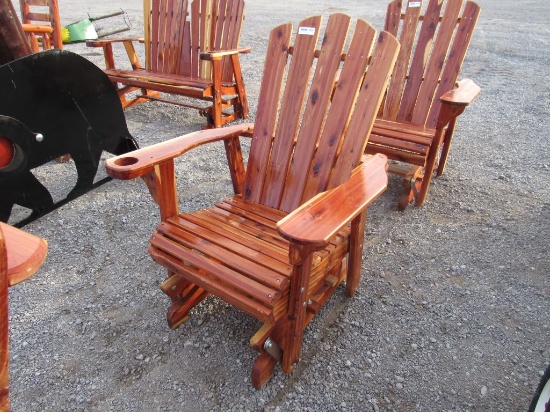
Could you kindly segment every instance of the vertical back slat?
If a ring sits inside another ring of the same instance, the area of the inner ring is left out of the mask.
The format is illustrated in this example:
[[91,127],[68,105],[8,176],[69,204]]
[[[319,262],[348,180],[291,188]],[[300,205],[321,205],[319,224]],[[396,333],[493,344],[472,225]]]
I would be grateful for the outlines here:
[[[407,0],[407,8],[403,22],[400,38],[401,47],[399,56],[393,72],[391,81],[388,90],[386,98],[383,118],[392,120],[396,119],[398,113],[405,81],[408,71],[409,64],[415,38],[418,23],[420,15],[421,7],[416,5],[421,2]],[[410,7],[412,2],[415,7]]]
[[267,164],[266,184],[264,186],[261,203],[275,208],[279,205],[293,147],[299,125],[308,84],[308,79],[310,75],[322,19],[320,15],[301,21],[297,34],[288,76],[280,111],[278,124],[273,142],[270,159]]
[[258,110],[249,157],[243,194],[244,199],[252,202],[259,203],[265,177],[265,159],[268,158],[275,130],[279,100],[281,93],[288,56],[288,52],[292,33],[292,24],[288,23],[277,27],[271,31],[266,54],[258,104]]
[[166,56],[166,39],[166,27],[170,24],[167,22],[169,15],[168,5],[168,1],[164,0],[160,0],[160,5],[158,27],[158,49],[156,57],[158,64],[157,71],[161,72],[165,72]]
[[[201,5],[200,28],[200,52],[211,51],[213,48],[211,43],[212,39],[212,20],[213,16],[212,12],[214,0],[202,0]],[[212,79],[211,68],[211,64],[209,61],[199,60],[199,77],[206,79]]]
[[218,5],[218,9],[217,18],[215,22],[215,28],[212,33],[215,33],[214,42],[214,50],[221,50],[225,48],[226,41],[227,37],[227,30],[229,26],[228,21],[230,17],[230,9],[228,10],[229,5],[227,0],[219,0]]
[[[437,59],[431,59],[433,42],[437,28],[439,24],[439,19],[443,2],[442,0],[430,0],[427,7],[416,44],[411,64],[408,72],[408,76],[401,101],[400,109],[397,118],[398,121],[410,121],[417,101],[418,93],[424,77],[424,71],[429,60],[430,66],[437,63]],[[440,44],[440,36],[438,36],[438,44]]]
[[182,32],[182,37],[181,41],[182,47],[182,51],[180,67],[179,73],[184,76],[192,76],[192,61],[191,56],[192,56],[191,33],[191,26],[190,21],[186,18]]
[[[226,20],[226,37],[224,47],[226,49],[234,49],[239,47],[239,40],[241,33],[244,16],[244,12],[245,2],[242,0],[232,0],[230,6],[228,9],[229,16]],[[222,72],[222,80],[230,82],[232,81],[234,75],[230,59],[229,57],[225,57],[224,60]]]
[[353,169],[358,165],[367,144],[377,112],[387,86],[395,62],[397,58],[400,45],[396,38],[386,32],[381,32],[378,39],[372,58],[358,96],[356,105],[345,136],[343,144],[331,173],[326,189],[331,189],[345,182],[349,177]]
[[469,1],[466,5],[449,53],[449,57],[441,76],[441,80],[435,94],[438,98],[434,103],[431,108],[427,122],[427,126],[435,127],[441,103],[439,100],[439,96],[452,89],[454,86],[460,71],[475,28],[480,11],[480,7],[476,4]]
[[191,24],[191,77],[199,77],[199,65],[200,43],[200,17],[201,7],[200,0],[193,0],[191,7],[191,12],[190,16]]
[[175,0],[168,0],[166,3],[165,18],[163,40],[163,59],[164,59],[162,71],[165,73],[172,73],[173,67],[173,47],[174,47],[172,35],[174,28],[175,13],[174,6]]
[[177,1],[175,6],[174,17],[172,21],[172,64],[171,62],[172,69],[171,73],[180,74],[186,70],[182,67],[185,63],[185,59],[184,56],[190,52],[186,47],[185,28],[187,24],[186,18],[187,8],[187,0],[182,1]]
[[333,14],[328,21],[314,75],[311,85],[304,114],[301,122],[305,127],[300,128],[295,149],[284,184],[284,191],[280,206],[282,210],[289,211],[293,210],[300,204],[309,169],[322,128],[325,116],[331,97],[332,89],[340,62],[351,20],[349,16],[342,14]]
[[[233,22],[234,14],[233,7],[237,6],[238,1],[232,1],[220,0],[220,7],[221,10],[219,16],[219,20],[217,24],[216,37],[216,45],[215,43],[216,50],[229,49],[231,48],[230,37],[234,21]],[[230,66],[230,56],[225,56],[222,60],[221,66],[222,68],[222,81],[231,81],[233,76],[232,71],[229,79],[227,75]]]
[[359,89],[359,85],[367,67],[369,57],[375,37],[376,31],[370,24],[363,20],[358,19],[352,39],[340,74],[338,83],[333,95],[332,102],[314,158],[309,166],[307,181],[300,199],[300,203],[305,202],[318,193],[324,190],[337,154],[341,146],[343,136],[348,124]]
[[450,43],[456,28],[458,19],[462,5],[462,0],[448,0],[440,25],[430,61],[426,68],[424,79],[418,93],[417,103],[409,119],[416,124],[425,124],[429,111],[434,99],[438,97],[435,93],[446,58],[448,54]]
[[[147,67],[148,70],[154,71],[158,71],[158,66],[159,30],[160,0],[152,0],[150,12],[148,18],[150,22],[149,39],[149,64]],[[151,1],[149,0],[143,0],[146,1]]]
[[394,0],[388,4],[385,20],[384,30],[387,31],[395,37],[397,37],[400,23],[401,21],[402,0]]

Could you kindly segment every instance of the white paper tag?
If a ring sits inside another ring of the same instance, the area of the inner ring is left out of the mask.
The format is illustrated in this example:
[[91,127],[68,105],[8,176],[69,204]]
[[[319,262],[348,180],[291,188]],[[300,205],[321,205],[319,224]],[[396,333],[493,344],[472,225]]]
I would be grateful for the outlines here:
[[408,7],[411,8],[417,8],[421,7],[421,2],[419,1],[412,1],[408,3]]
[[313,27],[299,27],[298,34],[310,35],[314,35],[315,33],[315,28]]

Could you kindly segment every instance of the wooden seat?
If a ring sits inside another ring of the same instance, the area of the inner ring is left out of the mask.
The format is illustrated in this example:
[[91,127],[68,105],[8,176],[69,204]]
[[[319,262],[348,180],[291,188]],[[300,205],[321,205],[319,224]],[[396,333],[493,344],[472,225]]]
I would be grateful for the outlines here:
[[[256,124],[237,125],[194,133],[108,160],[106,164],[108,174],[119,179],[143,178],[160,208],[162,222],[151,237],[149,251],[153,259],[168,270],[168,278],[160,287],[172,300],[167,316],[170,327],[177,327],[187,318],[191,309],[212,293],[264,323],[251,340],[251,346],[261,353],[252,370],[252,383],[257,388],[266,383],[280,358],[284,372],[290,372],[299,360],[303,329],[345,278],[347,294],[352,296],[359,284],[366,209],[385,189],[387,184],[386,157],[379,155],[361,158],[399,48],[398,40],[384,31],[375,43],[375,31],[365,20],[358,20],[347,53],[344,47],[351,20],[348,15],[330,15],[323,38],[320,32],[322,18],[316,15],[301,22],[292,47],[292,24],[283,24],[270,33]],[[224,140],[235,196],[205,210],[184,214],[178,213],[174,160],[197,145]],[[246,170],[240,147],[240,138],[253,137]],[[332,85],[341,69],[339,85],[332,94]],[[320,50],[315,51],[319,38],[324,39]],[[370,60],[371,48],[376,42],[376,48]]]
[[61,28],[59,12],[58,0],[20,0],[22,26],[28,37],[33,52],[55,48],[59,49],[63,48]]
[[[386,98],[374,127],[365,153],[383,153],[390,159],[407,164],[391,164],[389,171],[404,176],[404,191],[399,202],[399,209],[403,210],[416,197],[416,206],[421,206],[425,201],[433,173],[442,175],[449,152],[457,118],[480,93],[480,88],[470,80],[457,81],[464,58],[474,30],[480,9],[475,3],[468,1],[462,9],[463,0],[429,0],[424,15],[421,15],[422,1],[403,1],[394,0],[388,6],[384,29],[396,36],[400,35],[401,49],[388,89]],[[405,13],[400,9],[405,3]]]
[[47,244],[45,240],[0,222],[0,411],[9,411],[9,371],[8,300],[8,288],[32,276],[39,268],[45,259],[47,252]]
[[[124,108],[149,99],[153,99],[199,109],[201,113],[207,117],[207,127],[219,127],[226,123],[239,118],[246,118],[248,114],[248,104],[239,59],[239,53],[248,53],[251,49],[238,47],[244,14],[244,0],[193,0],[188,7],[188,0],[175,2],[167,0],[144,0],[145,39],[108,40],[88,41],[90,47],[103,47],[106,64],[105,71],[117,88]],[[116,68],[113,53],[113,43],[124,43],[132,69]],[[135,41],[145,42],[145,68],[139,62],[134,45]],[[160,97],[160,92],[200,100],[207,104],[186,103],[182,100]],[[137,95],[127,96],[127,93],[138,91]]]

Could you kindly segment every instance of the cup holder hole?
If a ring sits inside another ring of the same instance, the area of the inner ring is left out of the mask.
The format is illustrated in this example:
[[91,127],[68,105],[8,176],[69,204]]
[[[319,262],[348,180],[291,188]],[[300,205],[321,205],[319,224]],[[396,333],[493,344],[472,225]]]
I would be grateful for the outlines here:
[[113,162],[118,166],[129,166],[137,163],[138,162],[138,158],[134,157],[123,157],[118,159],[117,159]]

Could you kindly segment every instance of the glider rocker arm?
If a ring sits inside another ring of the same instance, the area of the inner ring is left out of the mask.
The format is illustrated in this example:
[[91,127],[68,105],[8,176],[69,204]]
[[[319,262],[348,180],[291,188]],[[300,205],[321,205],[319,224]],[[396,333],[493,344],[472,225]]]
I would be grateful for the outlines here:
[[335,234],[362,212],[386,189],[388,181],[386,170],[387,164],[386,156],[379,154],[372,156],[364,157],[363,161],[353,172],[348,181],[333,189],[319,194],[308,201],[276,224],[280,234],[294,244],[319,249],[325,246]]
[[245,48],[234,49],[228,50],[224,50],[208,52],[203,52],[199,55],[201,59],[209,61],[218,60],[225,56],[240,54],[246,54],[251,52],[250,46]]
[[106,69],[115,69],[116,67],[112,48],[114,43],[122,43],[126,50],[130,62],[133,69],[137,69],[142,68],[135,50],[134,42],[144,42],[144,38],[127,38],[123,39],[97,40],[89,40],[85,42],[88,47],[102,47],[103,49]]
[[118,179],[128,180],[140,177],[145,181],[154,200],[159,206],[162,220],[178,214],[177,197],[175,178],[174,159],[182,155],[188,151],[198,146],[215,141],[224,141],[231,174],[235,189],[241,186],[234,182],[242,180],[243,166],[240,150],[234,146],[239,146],[235,141],[241,136],[249,136],[253,127],[251,123],[215,129],[207,129],[185,135],[154,145],[106,160],[105,165],[108,176]]

